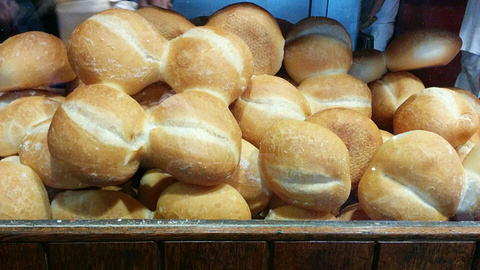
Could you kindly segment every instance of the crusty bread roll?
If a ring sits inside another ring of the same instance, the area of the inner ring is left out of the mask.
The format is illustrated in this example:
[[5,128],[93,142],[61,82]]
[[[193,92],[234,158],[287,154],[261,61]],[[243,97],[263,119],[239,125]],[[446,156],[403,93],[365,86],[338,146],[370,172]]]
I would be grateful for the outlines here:
[[8,157],[2,158],[0,161],[3,162],[11,162],[17,164],[21,164],[19,157],[20,156],[10,156]]
[[288,119],[303,120],[310,115],[310,107],[304,96],[292,85],[285,80],[278,77],[265,75],[254,76],[247,88],[235,102],[233,106],[233,113],[242,131],[242,137],[257,147],[258,147],[267,129],[274,123],[284,119]]
[[401,34],[394,39],[387,47],[385,51],[387,58],[387,68],[391,71],[403,71],[438,66],[442,66],[448,64],[458,53],[462,45],[462,40],[457,35],[442,29],[416,29]]
[[62,103],[56,100],[61,100],[64,98],[55,98],[55,100],[48,95],[42,96],[44,92],[38,91],[28,91],[29,93],[23,92],[10,92],[4,95],[0,96],[0,156],[5,156],[14,155],[19,153],[19,147],[22,139],[30,128],[43,121],[52,117],[60,104]]
[[477,221],[480,220],[480,144],[477,144],[470,152],[463,161],[463,165],[465,170],[466,180],[466,189],[461,201],[457,209],[455,218],[458,220],[473,220]]
[[220,27],[240,37],[248,46],[253,56],[253,75],[275,75],[279,70],[282,64],[284,52],[284,38],[277,22],[273,16],[266,10],[256,4],[244,2],[230,5],[223,8],[212,14],[206,26]]
[[138,10],[137,13],[144,17],[147,21],[157,28],[162,35],[164,37],[168,40],[171,40],[181,35],[190,29],[196,27],[190,21],[181,14],[172,10],[170,10],[154,6],[148,6]]
[[232,177],[228,178],[226,182],[228,184],[235,188],[240,193],[247,203],[252,213],[253,214],[257,213],[266,207],[273,194],[263,178],[262,178],[258,164],[258,157],[259,151],[255,146],[244,140],[242,140],[241,155],[239,165]]
[[222,184],[208,187],[179,182],[168,187],[161,195],[158,201],[156,212],[157,217],[168,219],[213,219],[217,220],[222,219],[247,220],[251,219],[251,213],[247,203],[236,189],[227,184]]
[[464,143],[479,129],[479,120],[475,111],[469,103],[458,94],[451,90],[441,88],[431,87],[417,93],[408,98],[397,110],[394,117],[393,127],[396,134],[414,130],[427,130],[439,134],[447,140],[454,148]]
[[77,89],[65,99],[64,103],[58,108],[52,120],[48,135],[48,148],[54,161],[63,170],[71,173],[84,183],[93,186],[101,186],[118,185],[128,180],[137,170],[145,152],[144,147],[147,138],[146,125],[146,113],[135,100],[126,94],[105,85],[87,85]]
[[351,185],[348,165],[350,161],[348,151],[341,139],[328,129],[312,123],[295,120],[283,120],[272,125],[266,133],[260,145],[259,154],[259,165],[263,176],[269,186],[276,195],[286,202],[302,208],[318,211],[333,211],[340,207],[347,199],[350,193]]
[[328,212],[308,210],[296,207],[292,205],[287,205],[274,209],[270,209],[269,213],[265,218],[265,220],[312,220],[333,221],[337,220],[335,216]]
[[425,86],[419,78],[412,74],[404,71],[405,72],[394,72],[388,73],[378,80],[373,82],[368,85],[372,94],[372,120],[381,128],[392,130],[394,115],[399,106],[408,98],[412,95],[425,89]]
[[166,172],[181,181],[201,185],[215,185],[223,182],[233,174],[240,160],[241,142],[241,132],[235,119],[222,100],[208,93],[200,91],[190,91],[173,95],[160,104],[150,115],[149,122],[150,130],[147,157],[152,165]]
[[480,120],[480,99],[474,95],[470,92],[461,88],[449,87],[448,89],[455,91],[456,93],[461,95],[475,110]]
[[68,57],[75,72],[84,84],[105,84],[130,95],[135,94],[150,84],[161,80],[160,63],[167,45],[167,41],[156,28],[140,15],[132,11],[121,9],[110,9],[92,16],[77,27],[68,40]]
[[309,78],[305,80],[299,85],[298,89],[306,98],[310,105],[312,114],[330,108],[347,108],[355,110],[370,118],[372,114],[372,98],[370,90],[366,83],[348,74],[328,74]]
[[60,189],[75,189],[84,188],[89,186],[83,183],[69,172],[62,170],[52,158],[48,149],[47,137],[48,131],[51,121],[51,119],[47,119],[31,128],[22,139],[20,146],[19,157],[21,163],[33,169],[43,182],[47,186]]
[[140,184],[138,190],[138,201],[144,205],[151,210],[155,211],[157,204],[158,199],[161,194],[166,188],[175,183],[179,181],[167,173],[166,173],[158,169],[150,169],[144,173],[140,181]]
[[345,144],[348,150],[350,157],[350,174],[352,189],[357,187],[360,180],[367,168],[373,156],[377,150],[383,143],[382,136],[379,129],[371,119],[356,111],[344,108],[332,108],[317,113],[309,117],[306,121],[320,125],[335,133]]
[[312,16],[303,19],[296,23],[290,30],[286,38],[286,42],[289,42],[297,38],[310,35],[318,35],[329,36],[333,38],[337,39],[341,41],[345,44],[351,49],[352,45],[351,37],[346,29],[341,23],[334,19],[326,17]]
[[149,113],[155,109],[162,102],[166,99],[175,94],[175,92],[167,85],[160,83],[154,83],[141,90],[141,91],[134,95],[132,95],[132,98],[135,99],[146,112]]
[[78,220],[89,219],[87,220],[100,219],[150,219],[153,213],[132,197],[122,192],[115,191],[95,190],[83,190],[81,191],[68,191],[57,194],[51,203],[52,219]]
[[341,210],[340,214],[337,216],[337,220],[341,221],[345,221],[366,220],[371,220],[365,212],[364,212],[359,203],[357,203],[348,206]]
[[47,33],[46,32],[27,32],[13,36],[0,44],[0,92],[18,89],[31,88],[67,82],[74,80],[76,76],[69,64],[66,46],[59,38]]
[[453,148],[445,139],[434,133],[421,130],[416,130],[395,136],[383,144],[376,153],[368,169],[360,181],[358,189],[358,198],[363,210],[374,220],[402,220],[445,221],[453,216],[460,202],[462,194],[466,186],[465,173],[461,163]]
[[389,132],[384,130],[380,130],[382,137],[383,143],[384,143],[388,140],[392,138],[394,136],[393,134]]
[[456,147],[455,149],[461,161],[463,161],[466,155],[472,150],[474,146],[480,143],[480,127],[479,129],[467,142]]
[[361,49],[353,52],[353,61],[348,73],[349,74],[356,77],[360,79],[366,83],[369,83],[378,79],[383,75],[388,72],[386,65],[386,60],[385,53],[374,49]]
[[51,215],[50,207],[47,192],[42,182],[32,169],[24,165],[19,164],[15,162],[5,161],[0,162],[0,220],[11,219],[27,220],[36,219],[50,219]]
[[163,60],[162,69],[167,84],[171,86],[176,93],[179,93],[192,90],[204,90],[220,97],[228,104],[232,103],[246,88],[249,82],[253,72],[252,59],[252,55],[247,45],[237,36],[227,31],[220,28],[210,27],[206,27],[193,28],[174,40],[170,41],[166,55]]

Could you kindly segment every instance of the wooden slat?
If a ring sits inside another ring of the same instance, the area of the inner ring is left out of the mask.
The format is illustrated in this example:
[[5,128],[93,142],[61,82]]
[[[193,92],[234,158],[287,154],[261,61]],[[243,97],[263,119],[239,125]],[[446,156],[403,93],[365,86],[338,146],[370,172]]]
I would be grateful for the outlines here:
[[203,269],[207,270],[220,269],[237,269],[241,270],[248,269],[267,269],[267,246],[266,242],[182,242],[168,241],[164,243],[165,255],[165,270],[178,269],[194,269],[199,270]]
[[370,269],[373,254],[374,242],[335,242],[274,242],[273,270],[281,269],[359,269]]
[[41,244],[33,243],[2,243],[0,246],[0,269],[16,269],[43,270],[47,269],[45,254]]
[[469,269],[472,259],[475,247],[475,242],[379,242],[379,250],[378,265],[377,269],[457,269]]
[[89,269],[137,269],[141,270],[146,269],[158,270],[158,248],[156,243],[152,242],[129,242],[93,243],[55,243],[47,244],[49,270],[80,269],[78,270]]

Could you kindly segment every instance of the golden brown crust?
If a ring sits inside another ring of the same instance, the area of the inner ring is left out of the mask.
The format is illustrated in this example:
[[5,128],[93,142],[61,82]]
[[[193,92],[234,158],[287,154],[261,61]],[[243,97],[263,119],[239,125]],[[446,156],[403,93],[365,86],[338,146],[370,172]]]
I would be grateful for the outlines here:
[[382,136],[383,143],[384,143],[388,140],[390,139],[394,136],[393,134],[389,132],[384,130],[380,130],[380,132]]
[[369,83],[380,78],[383,75],[388,72],[386,65],[386,58],[384,52],[372,49],[362,49],[353,52],[353,61],[348,73],[349,74],[356,77],[360,79],[366,83]]
[[268,214],[265,218],[265,220],[316,220],[329,221],[333,221],[337,220],[335,216],[328,212],[308,210],[296,207],[292,205],[286,205],[281,207],[270,210]]
[[452,87],[447,88],[451,90],[452,90],[459,94],[473,107],[480,119],[480,99],[474,95],[470,92],[466,90],[458,88]]
[[347,74],[329,74],[327,75],[317,76],[306,79],[299,85],[298,89],[306,98],[310,105],[312,114],[330,108],[348,108],[357,111],[370,118],[372,114],[372,107],[371,109],[372,99],[371,92],[367,85],[359,79]]
[[135,99],[146,112],[149,113],[155,109],[159,104],[171,96],[175,94],[175,92],[168,85],[160,83],[154,83],[141,90],[141,91],[134,95],[132,95],[132,98]]
[[410,70],[430,67],[447,65],[458,53],[462,45],[462,40],[456,35],[446,30],[440,29],[417,29],[403,33],[395,38],[387,47],[385,51],[387,58],[387,68],[391,71],[397,71]]
[[479,129],[467,142],[456,147],[455,149],[457,152],[461,161],[463,161],[466,155],[471,151],[474,146],[480,143],[480,127]]
[[13,36],[0,44],[0,92],[5,91],[10,91],[18,89],[31,88],[67,82],[74,80],[76,76],[69,64],[66,46],[59,38],[47,33],[31,31]]
[[396,111],[394,118],[393,126],[396,134],[414,130],[427,130],[439,134],[448,141],[454,147],[464,144],[479,129],[479,120],[477,114],[470,104],[458,94],[448,89],[431,87],[421,91],[409,97]]
[[465,169],[467,184],[466,190],[463,196],[459,206],[457,209],[455,218],[458,220],[473,220],[477,221],[480,220],[480,144],[477,144],[468,154],[463,161],[463,165]]
[[81,191],[68,191],[57,194],[51,204],[52,214],[52,219],[81,220],[85,219],[89,220],[102,219],[150,219],[153,213],[132,197],[122,192],[101,190],[83,190]]
[[370,218],[377,220],[402,220],[445,221],[453,216],[459,204],[466,184],[465,173],[461,163],[454,150],[448,142],[437,134],[427,131],[417,130],[398,135],[383,144],[378,150],[360,182],[358,189],[358,197],[362,208]]
[[254,76],[244,93],[237,99],[233,105],[233,113],[242,131],[242,137],[258,148],[265,132],[272,124],[281,120],[288,119],[303,120],[310,115],[310,107],[304,96],[292,85],[285,80],[277,77],[266,75]]
[[150,130],[149,137],[149,145],[147,157],[152,165],[165,171],[181,181],[202,185],[215,185],[223,182],[233,174],[240,160],[241,140],[241,132],[235,119],[222,100],[208,93],[200,91],[190,91],[177,94],[172,96],[159,105],[157,109],[152,112],[149,119]]
[[161,194],[166,188],[175,183],[179,181],[167,173],[166,173],[158,169],[150,169],[142,176],[138,190],[138,201],[144,205],[151,210],[155,211],[157,204],[158,199]]
[[341,41],[348,46],[351,51],[352,45],[351,38],[344,26],[339,22],[333,19],[325,17],[319,17],[312,16],[303,19],[295,24],[289,32],[286,38],[286,42],[289,42],[295,39],[303,36],[315,34],[318,35],[323,35],[332,37]]
[[138,10],[137,13],[144,17],[147,21],[157,28],[162,35],[164,37],[168,40],[171,40],[181,35],[190,29],[196,27],[190,21],[181,14],[172,10],[164,9],[159,7],[153,6],[148,6]]
[[380,131],[373,121],[360,113],[350,109],[340,108],[333,108],[322,111],[311,116],[306,121],[320,125],[335,133],[345,144],[348,150],[350,157],[350,176],[352,185],[352,189],[357,187],[360,180],[367,168],[374,154],[383,142]]
[[251,213],[248,205],[237,190],[227,184],[222,184],[208,187],[179,182],[168,187],[161,195],[158,201],[156,212],[156,216],[167,219],[212,219],[216,220],[223,219],[248,220],[251,219]]
[[237,3],[225,7],[212,14],[206,25],[209,26],[219,27],[228,31],[240,37],[248,46],[253,56],[253,75],[263,75],[261,74],[273,75],[277,73],[282,64],[283,56],[284,40],[279,26],[276,20],[268,11],[257,5],[252,3]]
[[365,212],[361,207],[359,203],[358,203],[347,206],[343,209],[337,217],[337,220],[342,221],[346,221],[365,220],[371,220]]
[[315,124],[296,120],[283,120],[272,125],[266,133],[260,145],[259,160],[260,169],[264,178],[269,186],[276,195],[286,202],[302,208],[319,211],[333,211],[340,207],[347,199],[350,193],[351,185],[348,165],[350,161],[348,151],[345,145],[337,135],[327,129]]

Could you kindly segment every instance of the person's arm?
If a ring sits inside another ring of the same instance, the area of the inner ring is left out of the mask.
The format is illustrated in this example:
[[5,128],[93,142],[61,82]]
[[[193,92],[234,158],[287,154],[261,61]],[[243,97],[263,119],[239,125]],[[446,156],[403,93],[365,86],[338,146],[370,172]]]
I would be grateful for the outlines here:
[[385,2],[385,0],[374,0],[372,6],[372,7],[368,15],[373,18],[373,17],[377,16],[376,15],[380,10]]
[[150,5],[159,7],[167,9],[171,9],[172,7],[171,0],[138,0],[138,4],[140,8],[141,7],[150,6]]
[[385,0],[373,0],[373,3],[369,13],[368,14],[364,14],[361,16],[361,20],[360,29],[364,29],[368,27],[374,23],[378,18],[377,19],[376,15],[380,10],[384,4],[385,2]]

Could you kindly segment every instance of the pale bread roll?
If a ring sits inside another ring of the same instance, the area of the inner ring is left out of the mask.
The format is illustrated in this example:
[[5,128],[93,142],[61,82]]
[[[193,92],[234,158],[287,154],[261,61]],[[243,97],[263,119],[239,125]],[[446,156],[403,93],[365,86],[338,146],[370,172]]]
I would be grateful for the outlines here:
[[10,157],[6,157],[0,160],[0,161],[5,162],[11,162],[17,164],[21,164],[19,157],[20,156],[8,156]]
[[166,173],[158,169],[150,169],[144,173],[140,181],[140,184],[138,190],[138,201],[144,205],[151,210],[155,211],[157,204],[158,199],[163,191],[168,187],[175,183],[179,181],[167,173]]
[[0,165],[0,219],[5,220],[21,220],[44,219],[50,219],[51,213],[47,192],[42,182],[32,169],[24,165],[19,164],[15,162],[1,160]]
[[461,161],[463,161],[466,155],[471,151],[474,146],[480,143],[480,127],[479,129],[467,142],[456,147],[455,149]]
[[479,128],[479,120],[477,114],[470,104],[454,91],[442,88],[431,87],[417,93],[408,98],[397,110],[394,117],[393,127],[396,134],[414,130],[427,130],[438,134],[445,138],[454,148],[468,141]]
[[331,131],[313,123],[295,120],[283,120],[271,126],[265,135],[260,145],[259,154],[259,165],[263,176],[269,186],[276,195],[286,202],[301,208],[328,212],[336,210],[346,201],[350,193],[351,185],[348,165],[350,161],[348,151],[341,139]]
[[337,216],[337,220],[340,221],[345,221],[366,220],[371,220],[365,212],[364,212],[359,203],[357,203],[348,206],[341,210],[339,215]]
[[189,21],[181,14],[172,10],[170,10],[154,6],[148,6],[138,10],[137,13],[144,17],[147,21],[157,28],[164,38],[171,40],[181,35],[190,29],[196,26]]
[[241,142],[241,131],[235,119],[222,100],[208,93],[200,91],[190,91],[173,95],[160,104],[151,114],[149,120],[150,131],[147,156],[151,165],[164,171],[181,181],[201,185],[214,185],[222,183],[233,174],[240,160]]
[[458,53],[462,45],[462,40],[457,35],[442,29],[416,29],[401,34],[392,40],[385,50],[387,58],[387,68],[391,71],[403,71],[438,66],[442,66],[448,64]]
[[161,195],[158,201],[156,212],[156,216],[165,219],[211,219],[218,220],[222,219],[251,220],[251,213],[247,203],[236,189],[227,184],[222,184],[208,187],[179,182],[168,187]]
[[201,90],[209,92],[220,97],[228,104],[232,103],[246,88],[251,78],[253,70],[252,61],[252,54],[245,42],[235,35],[227,31],[220,28],[206,26],[193,28],[169,43],[168,50],[163,60],[162,69],[166,83],[177,93],[193,90]]
[[0,44],[0,92],[34,87],[45,86],[67,82],[74,80],[76,76],[69,64],[66,46],[59,38],[47,33],[34,31],[19,34],[9,38]]
[[310,115],[310,107],[304,96],[292,85],[285,80],[278,77],[265,75],[254,76],[247,88],[235,102],[232,111],[242,131],[242,137],[257,147],[258,147],[266,131],[273,123],[286,119],[303,120]]
[[412,95],[425,89],[423,82],[416,76],[408,72],[402,71],[404,72],[392,72],[388,73],[378,80],[373,82],[368,85],[372,94],[372,120],[381,128],[392,130],[394,116],[396,111],[401,104]]
[[36,125],[29,130],[23,138],[20,145],[19,158],[21,163],[33,169],[46,186],[59,189],[75,189],[84,188],[88,186],[82,182],[68,171],[62,170],[55,161],[53,161],[48,148],[47,137],[49,126],[50,128],[51,118]]
[[253,214],[258,213],[267,206],[273,194],[263,178],[262,178],[258,164],[258,157],[259,151],[255,146],[244,140],[242,140],[241,155],[239,165],[232,177],[228,178],[226,182],[228,184],[235,188],[240,193],[247,203],[252,213]]
[[360,79],[366,83],[369,83],[378,79],[383,75],[387,73],[388,71],[386,67],[386,60],[385,53],[374,49],[362,49],[353,52],[353,61],[348,73],[349,74]]
[[68,41],[68,57],[73,69],[83,83],[88,84],[104,84],[131,95],[138,92],[147,86],[162,79],[160,69],[160,63],[168,42],[155,27],[140,15],[132,11],[121,9],[110,9],[92,16],[77,27],[71,35]]
[[284,53],[284,45],[285,41],[280,28],[276,20],[268,11],[257,5],[252,3],[237,3],[225,7],[217,11],[211,15],[206,25],[207,26],[219,27],[228,31],[238,36],[246,43],[253,55],[253,75],[275,75],[281,67]]
[[48,147],[53,159],[62,170],[70,172],[85,184],[96,186],[118,185],[125,182],[135,174],[145,154],[144,146],[147,140],[146,121],[147,116],[145,112],[136,101],[126,94],[105,85],[87,85],[77,89],[65,99],[65,101],[56,112],[52,120],[48,135]]
[[313,77],[312,77],[303,81],[299,86],[298,89],[306,98],[310,105],[312,115],[313,114],[329,108],[347,108],[355,110],[370,118],[372,114],[372,98],[370,90],[364,82],[348,74],[331,74]]
[[292,205],[286,205],[275,209],[271,209],[268,214],[265,218],[265,220],[310,220],[333,221],[337,220],[335,216],[328,212],[308,210],[296,207]]
[[359,184],[358,191],[358,198],[362,208],[371,219],[378,220],[442,221],[446,221],[453,216],[459,204],[466,185],[465,173],[461,163],[453,148],[446,140],[434,133],[420,130],[416,130],[398,135],[387,141],[379,148]]
[[360,180],[367,168],[376,151],[383,144],[382,136],[379,129],[371,119],[356,111],[350,109],[340,108],[332,108],[317,113],[309,117],[306,121],[320,125],[328,129],[333,132],[343,141],[347,148],[350,156],[350,176],[352,189],[356,188]]
[[115,191],[95,190],[83,190],[81,191],[68,191],[57,194],[51,203],[52,215],[52,219],[75,220],[119,219],[150,219],[153,213],[132,197],[122,192]]
[[384,130],[380,130],[382,137],[383,143],[384,143],[390,139],[394,136],[393,134],[389,132]]
[[52,117],[59,106],[62,102],[56,101],[64,98],[54,98],[43,96],[37,91],[28,91],[36,94],[21,96],[26,93],[11,92],[4,95],[0,96],[0,156],[5,156],[14,155],[19,153],[19,147],[22,139],[30,128],[43,121]]
[[455,218],[462,221],[467,220],[473,221],[473,220],[477,221],[480,220],[480,144],[477,144],[470,152],[463,161],[463,165],[465,170],[466,178],[466,189],[461,201],[456,212]]
[[131,97],[136,100],[144,110],[148,113],[152,112],[159,104],[176,93],[167,85],[160,83],[154,83],[141,90],[141,91]]

